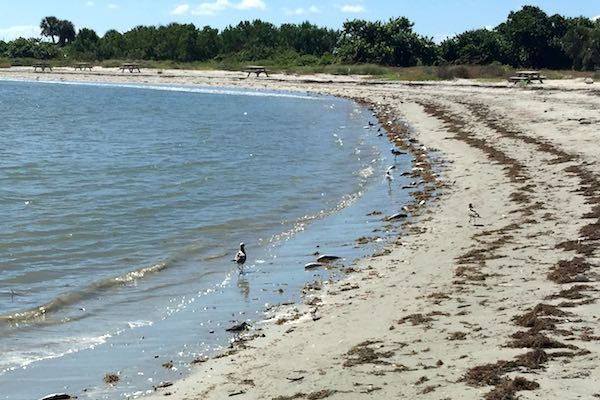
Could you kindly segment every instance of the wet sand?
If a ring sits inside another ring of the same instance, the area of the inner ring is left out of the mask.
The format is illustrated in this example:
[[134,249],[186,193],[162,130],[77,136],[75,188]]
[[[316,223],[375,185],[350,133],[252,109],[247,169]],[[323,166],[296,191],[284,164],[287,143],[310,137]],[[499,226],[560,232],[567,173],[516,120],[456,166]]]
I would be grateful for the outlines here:
[[[600,324],[597,316],[598,282],[598,246],[600,238],[600,86],[577,80],[548,81],[523,87],[502,82],[490,83],[460,81],[417,84],[405,82],[381,82],[355,77],[273,75],[259,78],[236,72],[151,71],[132,74],[94,68],[92,73],[57,68],[51,73],[33,73],[29,67],[0,70],[1,78],[207,85],[316,92],[353,98],[372,108],[392,140],[416,158],[409,173],[422,182],[408,211],[411,223],[400,221],[405,231],[384,253],[358,262],[345,280],[337,283],[319,282],[305,288],[304,304],[273,308],[266,322],[253,325],[229,351],[207,360],[197,360],[193,375],[158,390],[153,398],[190,399],[375,399],[503,399],[512,394],[524,399],[600,398],[599,379]],[[472,203],[481,218],[471,219],[467,204]]]

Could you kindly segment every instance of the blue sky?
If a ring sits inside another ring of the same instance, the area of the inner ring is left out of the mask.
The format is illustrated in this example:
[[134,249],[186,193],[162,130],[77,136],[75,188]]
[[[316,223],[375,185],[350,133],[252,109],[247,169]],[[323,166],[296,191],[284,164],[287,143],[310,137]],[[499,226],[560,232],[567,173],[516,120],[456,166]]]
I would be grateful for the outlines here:
[[359,19],[385,21],[394,17],[406,16],[415,24],[414,30],[420,34],[432,37],[437,41],[473,28],[493,27],[505,20],[509,12],[518,10],[524,5],[536,5],[550,15],[557,13],[567,16],[583,16],[595,18],[600,16],[600,0],[424,0],[333,0],[183,0],[179,1],[163,0],[13,0],[4,2],[0,16],[0,40],[12,40],[20,36],[29,37],[39,37],[39,23],[47,15],[72,21],[76,28],[93,28],[101,37],[109,28],[124,32],[138,25],[164,25],[171,22],[192,23],[198,27],[209,26],[220,29],[244,20],[260,19],[278,25],[288,22],[293,23],[309,21],[319,26],[339,29],[346,20]]

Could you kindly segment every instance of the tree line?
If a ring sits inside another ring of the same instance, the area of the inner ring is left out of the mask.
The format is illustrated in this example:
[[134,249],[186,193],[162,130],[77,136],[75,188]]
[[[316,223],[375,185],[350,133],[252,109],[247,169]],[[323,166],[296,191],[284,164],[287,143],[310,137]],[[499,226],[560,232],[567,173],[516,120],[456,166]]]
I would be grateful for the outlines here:
[[138,26],[124,33],[109,29],[101,38],[93,29],[83,28],[77,32],[72,22],[51,16],[44,18],[40,24],[41,35],[51,40],[19,38],[9,42],[0,41],[0,57],[10,58],[63,59],[98,61],[115,59],[168,60],[179,62],[214,61],[245,62],[258,61],[280,65],[358,64],[365,63],[399,67],[422,65],[467,64],[484,64],[499,63],[516,67],[587,70],[600,69],[600,20],[594,21],[585,17],[565,17],[557,14],[549,16],[538,7],[524,6],[518,11],[510,12],[506,20],[494,28],[470,30],[447,39],[438,44],[431,38],[416,33],[413,29],[414,24],[405,17],[393,18],[386,22],[358,20],[346,21],[340,30],[319,27],[310,23],[274,25],[261,20],[243,21],[220,31],[209,26],[198,28],[192,24],[173,23],[165,26]]

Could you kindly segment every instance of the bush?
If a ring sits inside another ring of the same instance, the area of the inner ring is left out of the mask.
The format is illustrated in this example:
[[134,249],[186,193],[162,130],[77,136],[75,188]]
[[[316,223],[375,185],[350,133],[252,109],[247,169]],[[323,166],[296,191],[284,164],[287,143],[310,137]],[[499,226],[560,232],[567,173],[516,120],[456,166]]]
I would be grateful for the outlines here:
[[438,68],[437,75],[440,79],[447,80],[459,78],[467,79],[471,77],[469,70],[466,66],[462,65],[444,65],[439,67]]

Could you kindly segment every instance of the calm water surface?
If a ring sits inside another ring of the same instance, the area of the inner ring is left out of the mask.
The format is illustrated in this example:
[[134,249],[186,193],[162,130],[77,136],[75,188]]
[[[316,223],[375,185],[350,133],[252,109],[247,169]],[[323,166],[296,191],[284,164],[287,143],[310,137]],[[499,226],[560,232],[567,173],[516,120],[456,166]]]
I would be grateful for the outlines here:
[[[240,320],[259,321],[266,304],[298,300],[299,289],[307,281],[329,277],[330,271],[306,272],[302,265],[313,260],[315,251],[343,256],[345,264],[372,251],[377,244],[357,249],[354,242],[359,236],[387,236],[379,215],[368,215],[371,211],[396,212],[407,200],[398,175],[391,190],[381,177],[390,162],[389,143],[373,129],[364,129],[372,115],[351,101],[324,96],[193,87],[114,85],[0,81],[0,342],[0,397],[13,400],[37,398],[48,393],[65,391],[86,399],[110,399],[142,394],[160,381],[176,379],[188,371],[192,358],[216,351],[231,340],[223,329]],[[245,242],[249,255],[245,274],[239,276],[231,260],[240,241]],[[122,380],[112,388],[101,382],[105,373],[118,373]],[[160,367],[166,360],[175,363],[174,371]],[[398,171],[408,167],[408,160],[398,160]]]

